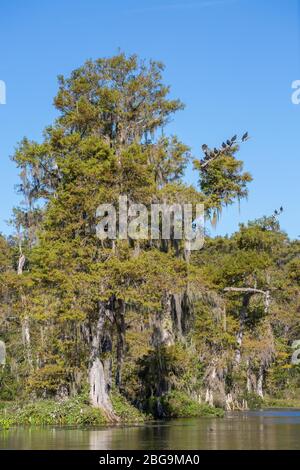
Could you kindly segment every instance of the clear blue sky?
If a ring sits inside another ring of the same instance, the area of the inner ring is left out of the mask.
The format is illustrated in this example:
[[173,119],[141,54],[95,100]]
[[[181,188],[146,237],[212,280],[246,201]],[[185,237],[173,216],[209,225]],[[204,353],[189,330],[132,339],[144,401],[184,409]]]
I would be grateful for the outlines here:
[[[57,74],[67,74],[89,58],[113,55],[119,48],[128,53],[137,52],[141,57],[161,60],[166,64],[165,79],[172,87],[172,96],[181,98],[187,108],[178,114],[169,129],[192,147],[194,154],[199,156],[201,144],[218,145],[223,139],[248,130],[252,139],[241,148],[240,156],[245,162],[245,168],[251,172],[254,178],[247,201],[242,202],[240,212],[237,205],[225,210],[215,233],[230,233],[236,230],[239,222],[269,214],[282,205],[285,210],[281,218],[282,226],[292,238],[300,235],[299,212],[300,190],[299,177],[300,173],[299,144],[300,105],[293,105],[291,101],[291,82],[300,78],[300,31],[299,0],[50,0],[15,0],[1,2],[0,55],[0,79],[7,83],[7,105],[0,105],[0,231],[6,233],[10,230],[4,222],[10,217],[12,207],[20,202],[13,186],[18,182],[17,171],[9,158],[17,142],[24,136],[41,141],[43,128],[52,121],[56,114],[52,102],[57,89]],[[197,177],[189,168],[185,179],[195,183]]]

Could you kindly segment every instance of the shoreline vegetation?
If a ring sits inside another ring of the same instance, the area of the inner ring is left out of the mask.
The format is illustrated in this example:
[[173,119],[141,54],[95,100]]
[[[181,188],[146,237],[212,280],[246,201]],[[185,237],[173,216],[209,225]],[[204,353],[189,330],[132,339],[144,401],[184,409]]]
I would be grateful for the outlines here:
[[[147,414],[139,410],[132,405],[123,397],[118,392],[114,392],[111,396],[114,412],[117,418],[115,422],[110,421],[103,413],[100,409],[91,406],[88,396],[84,395],[79,396],[62,400],[46,400],[24,401],[23,403],[13,402],[0,402],[0,430],[7,429],[12,426],[25,425],[58,425],[77,426],[81,427],[120,424],[135,424],[152,421],[156,418],[151,413]],[[175,392],[166,395],[161,401],[160,405],[164,410],[164,418],[205,417],[223,417],[224,413],[222,409],[210,406],[196,401],[183,394]]]
[[[140,424],[150,422],[156,420],[153,415],[144,413],[133,406],[123,397],[118,393],[112,393],[112,401],[115,414],[119,419],[114,423],[108,420],[101,411],[101,410],[91,406],[87,396],[78,396],[70,399],[60,400],[46,400],[26,401],[22,403],[14,402],[0,402],[0,431],[1,431],[17,426],[72,426],[79,427],[125,425]],[[223,409],[210,406],[204,403],[199,403],[182,394],[170,393],[163,401],[162,405],[165,411],[164,419],[185,418],[200,418],[211,417],[222,418],[226,412]],[[267,397],[254,405],[249,409],[300,409],[300,400],[292,398],[288,399]],[[247,410],[238,410],[242,412]]]

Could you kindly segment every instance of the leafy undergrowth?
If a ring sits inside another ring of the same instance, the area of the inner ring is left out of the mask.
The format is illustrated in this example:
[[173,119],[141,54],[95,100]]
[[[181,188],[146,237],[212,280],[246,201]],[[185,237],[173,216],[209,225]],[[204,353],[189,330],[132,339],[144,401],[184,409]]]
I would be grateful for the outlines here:
[[10,419],[9,418],[1,417],[0,418],[0,430],[5,430],[9,429],[12,423]]
[[263,401],[263,406],[267,408],[295,408],[300,409],[300,398],[272,398],[265,398]]
[[119,392],[115,391],[111,395],[111,399],[115,413],[120,417],[121,421],[126,423],[133,422],[143,422],[152,417],[146,415],[140,411],[128,402],[125,397],[123,397]]
[[[91,426],[109,424],[100,410],[89,405],[88,400],[85,395],[73,398],[61,401],[49,400],[39,400],[32,402],[19,403],[13,402],[2,402],[0,409],[0,429],[7,429],[11,426],[16,425],[62,425]],[[123,396],[116,392],[112,393],[112,401],[115,413],[119,416],[122,422],[142,422],[146,420],[146,416],[130,404]]]
[[182,392],[176,391],[172,391],[160,398],[158,402],[157,398],[150,401],[150,408],[153,414],[157,416],[157,409],[162,417],[168,418],[191,417],[221,417],[224,415],[224,411],[220,408],[212,407],[206,404],[200,403],[190,398],[189,396]]
[[263,408],[264,404],[264,400],[259,396],[256,394],[247,392],[243,394],[241,398],[245,400],[247,404],[249,409],[252,410],[259,409]]
[[[0,405],[0,429],[7,429],[12,426],[17,425],[53,425],[88,426],[109,424],[100,410],[90,406],[85,396],[78,396],[76,397],[62,401],[48,400],[37,400],[33,402],[18,403],[14,402],[2,402]],[[199,403],[181,392],[174,391],[167,394],[158,400],[157,398],[150,401],[150,408],[152,408],[153,416],[159,417],[156,411],[159,406],[163,413],[161,417],[169,418],[186,417],[204,417],[202,416],[218,417],[223,416],[223,410]],[[151,414],[146,415],[132,405],[118,392],[114,391],[111,396],[113,407],[115,412],[123,423],[144,422],[152,418]]]
[[77,425],[81,426],[88,425],[101,425],[107,422],[100,410],[89,406],[84,397],[79,396],[74,398],[62,401],[46,400],[39,400],[22,404],[12,403],[6,403],[4,408],[0,409],[0,426],[5,427],[13,425]]

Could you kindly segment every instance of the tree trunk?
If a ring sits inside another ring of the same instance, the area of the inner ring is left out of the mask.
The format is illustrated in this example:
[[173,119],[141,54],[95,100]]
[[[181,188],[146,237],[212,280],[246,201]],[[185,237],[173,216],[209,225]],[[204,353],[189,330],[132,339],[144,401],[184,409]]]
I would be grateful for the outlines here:
[[239,330],[236,337],[237,345],[235,360],[236,363],[239,364],[241,360],[241,350],[242,346],[245,323],[247,316],[247,310],[249,303],[250,297],[249,293],[245,293],[243,297],[242,306],[240,314],[240,323]]
[[126,329],[125,320],[125,305],[124,301],[120,300],[115,300],[114,305],[114,317],[117,333],[117,362],[115,382],[117,387],[120,388],[122,384],[122,368],[124,359],[125,341],[125,333]]
[[91,363],[89,371],[89,375],[90,393],[91,404],[95,407],[102,408],[105,412],[105,414],[112,418],[113,414],[113,410],[111,402],[108,393],[106,381],[103,364],[98,357],[94,357]]
[[99,311],[98,322],[90,322],[90,331],[91,345],[89,363],[89,375],[90,397],[91,404],[96,407],[101,409],[109,421],[118,421],[118,417],[114,413],[109,394],[111,387],[111,358],[104,356],[111,353],[111,342],[110,335],[105,331],[106,311],[105,305],[101,302],[99,306]]
[[154,325],[152,337],[152,344],[154,347],[169,346],[173,345],[175,342],[175,337],[173,325],[172,312],[172,295],[166,292],[164,296],[162,310],[155,315],[154,321]]
[[264,397],[263,390],[263,380],[264,370],[262,364],[259,369],[259,371],[257,380],[257,384],[256,391],[257,395],[261,397],[262,398]]
[[205,402],[210,406],[214,406],[214,401],[213,394],[212,389],[211,391],[208,387],[206,390]]
[[[28,316],[25,316],[22,321],[21,327],[22,331],[22,341],[24,346],[25,352],[30,369],[34,368],[33,367],[31,349],[31,344],[30,327],[29,320]],[[22,299],[22,304],[23,302],[23,297]]]
[[[31,347],[30,325],[28,316],[25,314],[22,319],[21,322],[22,342],[24,347],[25,353],[28,363],[30,369],[34,368],[33,367]],[[20,254],[18,264],[17,273],[20,277],[23,273],[23,269],[25,264],[26,259],[22,252],[20,247]],[[24,310],[26,311],[26,297],[21,292],[21,303]]]

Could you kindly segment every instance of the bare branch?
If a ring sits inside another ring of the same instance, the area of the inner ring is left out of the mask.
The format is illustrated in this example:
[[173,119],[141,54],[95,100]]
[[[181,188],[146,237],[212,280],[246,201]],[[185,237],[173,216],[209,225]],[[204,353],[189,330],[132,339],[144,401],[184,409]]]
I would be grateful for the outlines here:
[[253,288],[246,288],[230,287],[226,287],[225,289],[224,287],[224,292],[237,292],[253,294],[258,294],[267,295],[269,291],[264,291],[259,289]]

